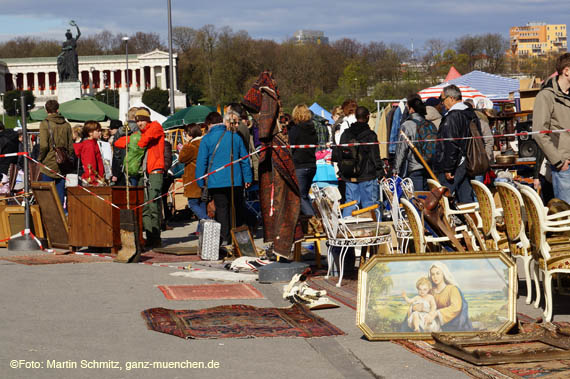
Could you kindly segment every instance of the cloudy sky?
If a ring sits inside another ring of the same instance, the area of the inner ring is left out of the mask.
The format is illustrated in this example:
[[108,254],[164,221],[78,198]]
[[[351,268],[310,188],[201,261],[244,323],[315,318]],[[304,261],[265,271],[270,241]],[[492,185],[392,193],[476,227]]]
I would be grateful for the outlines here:
[[[528,22],[566,23],[570,14],[570,0],[476,0],[472,1],[454,0],[365,0],[340,1],[334,0],[290,1],[247,0],[243,1],[227,0],[220,1],[172,0],[172,17],[174,26],[188,26],[196,29],[206,24],[212,24],[218,27],[229,26],[235,31],[244,29],[254,38],[272,39],[280,42],[291,36],[298,29],[320,29],[332,40],[348,37],[362,42],[379,41],[400,43],[410,47],[413,42],[416,49],[421,50],[425,41],[431,38],[439,38],[449,42],[464,34],[500,33],[507,37],[509,26],[524,25]],[[167,41],[167,0],[74,0],[0,0],[0,41],[19,36],[37,36],[61,39],[70,19],[74,19],[85,35],[106,29],[115,32],[130,34],[138,31],[157,32]]]

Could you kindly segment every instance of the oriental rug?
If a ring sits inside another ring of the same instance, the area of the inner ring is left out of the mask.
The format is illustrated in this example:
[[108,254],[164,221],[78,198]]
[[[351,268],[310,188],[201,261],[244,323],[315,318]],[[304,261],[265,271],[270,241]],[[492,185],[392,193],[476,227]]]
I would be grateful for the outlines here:
[[346,278],[343,277],[341,288],[335,286],[338,282],[338,277],[330,277],[326,280],[324,276],[318,276],[310,277],[307,281],[310,287],[316,290],[326,290],[327,296],[336,300],[352,309],[356,310],[357,306],[358,279],[356,275],[355,276]]
[[141,256],[140,262],[151,263],[164,263],[185,262],[189,262],[200,261],[201,257],[198,255],[180,255],[166,254],[155,251],[146,251]]
[[66,255],[61,255],[46,254],[42,255],[16,256],[0,257],[0,260],[3,260],[26,265],[40,265],[53,264],[76,263],[112,262],[112,260],[103,257],[78,255],[74,254]]
[[250,284],[242,283],[238,283],[234,284],[218,284],[196,285],[184,285],[162,286],[158,286],[159,290],[163,293],[166,298],[170,300],[200,300],[223,299],[229,299],[233,300],[244,299],[263,299],[264,297],[257,289]]
[[226,305],[196,310],[174,310],[162,308],[155,308],[144,310],[141,314],[145,320],[149,329],[187,339],[244,338],[259,337],[301,337],[305,338],[344,335],[344,332],[301,305],[296,304],[288,308],[261,308],[239,304],[237,305]]
[[[566,378],[570,376],[570,360],[555,360],[539,362],[515,363],[485,366],[477,366],[434,349],[432,343],[424,341],[406,340],[396,340],[391,341],[402,346],[408,350],[436,363],[459,370],[472,377],[480,379],[502,378],[529,379],[541,378],[542,379],[553,379]],[[524,333],[538,327],[538,324],[522,324],[521,332]],[[570,324],[566,323],[554,323],[560,326],[567,328]],[[516,314],[521,320],[530,317],[520,314]]]

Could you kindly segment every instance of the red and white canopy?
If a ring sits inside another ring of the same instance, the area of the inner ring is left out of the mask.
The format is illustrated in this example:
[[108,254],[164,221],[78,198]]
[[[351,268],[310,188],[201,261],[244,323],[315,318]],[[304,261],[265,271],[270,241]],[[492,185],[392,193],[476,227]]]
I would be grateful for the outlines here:
[[[469,86],[461,85],[456,86],[460,89],[462,96],[463,100],[468,99],[473,99],[476,105],[477,104],[477,100],[481,98],[485,99],[488,98],[477,90]],[[449,84],[444,83],[437,86],[427,88],[422,90],[418,92],[423,101],[427,100],[429,98],[434,97],[438,98],[441,94],[444,87],[445,87]]]

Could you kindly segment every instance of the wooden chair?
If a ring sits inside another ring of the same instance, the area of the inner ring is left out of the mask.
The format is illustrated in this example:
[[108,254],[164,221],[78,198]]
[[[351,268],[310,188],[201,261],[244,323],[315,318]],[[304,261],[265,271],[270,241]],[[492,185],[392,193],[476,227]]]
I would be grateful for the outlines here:
[[[415,253],[426,253],[427,247],[435,244],[439,244],[442,242],[450,242],[449,237],[436,237],[426,234],[426,232],[419,213],[413,204],[408,200],[402,198],[401,201],[402,206],[407,215],[412,234],[412,238],[414,243]],[[464,238],[463,234],[455,234],[456,239],[460,240]]]
[[[482,225],[481,219],[477,211],[479,210],[479,204],[476,202],[456,205],[458,209],[451,209],[448,197],[443,196],[441,202],[442,207],[443,205],[444,212],[450,223],[453,226],[455,223],[452,216],[461,214],[462,215],[475,214],[477,227],[480,228]],[[429,190],[441,187],[440,183],[432,179],[427,179],[428,186]]]
[[341,198],[337,188],[332,186],[321,189],[314,183],[311,188],[315,199],[314,203],[320,213],[325,231],[327,235],[328,245],[327,257],[328,261],[328,266],[327,279],[332,272],[334,261],[332,251],[333,247],[338,247],[341,249],[339,259],[339,280],[336,286],[340,288],[344,272],[344,259],[349,248],[354,247],[366,247],[370,248],[384,244],[388,246],[390,254],[392,250],[392,238],[390,228],[381,224],[380,222],[364,216],[369,213],[373,213],[378,208],[378,204],[373,206],[353,211],[352,216],[344,218],[341,215],[341,210],[345,207],[355,205],[356,202],[351,202],[341,205],[339,202]]
[[[503,211],[502,208],[496,208],[494,199],[492,194],[486,185],[476,180],[472,180],[471,183],[473,190],[477,198],[479,206],[479,214],[481,218],[483,235],[488,243],[487,248],[495,250],[505,250],[504,246],[507,240],[503,233],[502,237],[497,228],[497,218],[502,216]],[[508,245],[505,249],[508,250]]]
[[[524,223],[522,210],[524,205],[520,192],[512,185],[504,182],[495,182],[502,203],[506,230],[506,234],[511,254],[514,258],[522,261],[524,269],[527,291],[526,304],[530,304],[532,300],[531,271],[531,267],[532,255],[530,249],[530,242],[527,237]],[[538,297],[540,293],[538,278],[534,276],[536,292]],[[538,308],[539,298],[533,305]]]
[[[555,244],[549,243],[549,238],[547,238],[547,233],[558,232],[566,232],[570,231],[570,215],[568,211],[552,214],[547,217],[547,211],[537,193],[529,187],[521,186],[520,190],[527,214],[531,239],[531,249],[536,262],[534,269],[535,278],[538,278],[538,273],[542,272],[544,276],[544,286],[545,300],[544,321],[549,322],[552,320],[553,307],[552,290],[552,276],[555,274],[570,274],[570,240],[567,236],[564,242],[557,238]],[[537,307],[540,300],[540,292],[537,291],[537,300],[534,302]]]
[[[409,241],[412,236],[411,229],[406,214],[401,206],[397,195],[398,191],[396,180],[395,178],[385,178],[381,184],[382,189],[386,197],[390,204],[390,210],[394,227],[398,241],[398,248],[401,253],[407,253]],[[401,181],[402,196],[403,196],[410,200],[413,195],[413,184],[409,178],[408,178]]]

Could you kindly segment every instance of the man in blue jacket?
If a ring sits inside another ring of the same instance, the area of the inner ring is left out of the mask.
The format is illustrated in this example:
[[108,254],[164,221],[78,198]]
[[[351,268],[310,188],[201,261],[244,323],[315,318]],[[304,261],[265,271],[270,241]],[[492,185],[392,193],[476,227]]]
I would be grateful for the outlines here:
[[[232,151],[234,161],[248,154],[242,139],[236,132],[239,121],[239,114],[232,111],[227,111],[223,118],[218,112],[211,112],[207,117],[208,133],[203,137],[199,148],[196,165],[195,177],[198,178],[227,164],[232,161]],[[249,159],[245,159],[233,165],[233,184],[231,178],[232,167],[228,167],[207,177],[207,188],[214,201],[216,209],[215,220],[221,224],[221,235],[222,245],[230,244],[231,212],[231,193],[233,185],[236,227],[245,223],[245,211],[243,207],[243,187],[248,188],[252,181],[252,174]],[[198,185],[203,188],[206,184],[205,180],[199,180]]]

